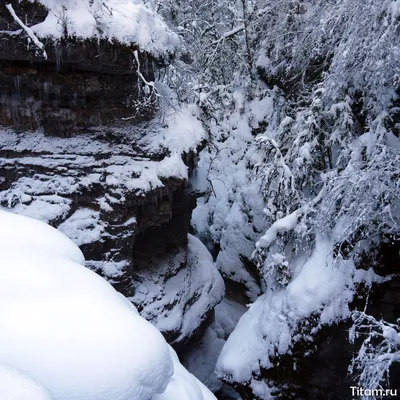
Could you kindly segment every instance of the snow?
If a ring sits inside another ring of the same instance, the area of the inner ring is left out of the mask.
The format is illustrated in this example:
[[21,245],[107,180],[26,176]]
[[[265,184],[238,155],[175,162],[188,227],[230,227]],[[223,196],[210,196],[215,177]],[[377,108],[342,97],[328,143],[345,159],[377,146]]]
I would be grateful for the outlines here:
[[[217,377],[214,370],[220,353],[227,339],[234,329],[240,318],[247,310],[247,308],[231,299],[225,298],[222,302],[215,307],[215,318],[212,324],[206,330],[203,336],[198,343],[191,348],[183,357],[182,362],[187,369],[192,373],[211,390],[215,393],[223,388],[223,383]],[[228,390],[225,386],[223,390]]]
[[10,252],[14,251],[18,255],[22,251],[26,254],[32,251],[46,253],[47,256],[58,257],[82,265],[84,264],[84,256],[78,247],[60,232],[43,223],[36,220],[9,213],[0,209],[0,246]]
[[[14,200],[18,203],[13,208],[16,213],[37,219],[47,223],[59,219],[63,219],[67,217],[72,205],[72,200],[63,197],[56,194],[47,195],[45,194],[37,198],[33,198],[34,188],[30,184],[33,180],[26,178],[27,179],[22,178],[21,181],[27,184],[26,189],[25,189],[24,185],[21,185],[22,190],[18,189],[8,191],[7,201],[10,208]],[[59,183],[63,183],[62,178]],[[39,182],[34,186],[39,186]],[[45,186],[42,181],[42,187]]]
[[211,246],[217,244],[220,248],[216,262],[217,267],[225,278],[244,285],[247,297],[253,301],[260,295],[260,288],[256,279],[246,265],[246,260],[250,260],[254,247],[255,242],[259,239],[260,233],[265,230],[265,217],[263,210],[265,206],[260,189],[261,183],[251,169],[260,162],[262,155],[257,149],[252,132],[263,118],[273,118],[271,97],[256,98],[244,108],[245,91],[238,89],[232,94],[235,100],[235,109],[224,114],[218,124],[210,123],[211,136],[214,140],[213,145],[206,148],[200,154],[198,169],[190,182],[200,191],[208,191],[208,196],[198,200],[198,205],[192,216],[192,224],[197,235]]
[[298,220],[301,210],[296,210],[296,211],[276,221],[259,240],[256,245],[257,248],[261,247],[266,248],[270,246],[273,241],[275,241],[279,233],[287,232],[295,228],[298,222]]
[[86,244],[92,243],[99,240],[104,230],[104,224],[100,220],[100,212],[85,208],[83,208],[76,211],[73,215],[60,225],[58,229],[73,241],[73,242],[79,246]]
[[183,162],[182,157],[179,153],[175,153],[169,157],[165,157],[157,166],[157,173],[158,177],[163,178],[167,178],[172,176],[175,178],[187,180],[188,178],[188,168]]
[[22,372],[16,369],[0,363],[0,398],[4,400],[53,400],[53,398],[49,392],[44,387]]
[[214,264],[211,255],[201,241],[192,235],[188,235],[188,244],[187,249],[183,249],[176,253],[166,260],[160,260],[152,270],[135,271],[141,283],[135,287],[135,294],[130,300],[142,308],[141,315],[153,323],[160,331],[170,333],[177,337],[173,340],[177,342],[193,335],[194,331],[199,327],[209,313],[223,298],[225,289],[222,278]]
[[391,2],[389,7],[389,11],[393,19],[394,20],[400,16],[400,0],[395,0]]
[[[188,169],[182,160],[183,153],[194,150],[205,135],[204,130],[196,116],[187,110],[181,113],[185,125],[180,125],[171,114],[168,124],[163,127],[158,119],[151,123],[138,126],[133,129],[115,128],[113,133],[120,138],[120,143],[113,146],[105,140],[102,130],[96,133],[78,136],[73,141],[52,137],[46,137],[41,132],[19,134],[2,128],[0,150],[12,150],[16,157],[0,158],[0,168],[35,171],[35,173],[21,173],[11,187],[0,192],[0,203],[9,207],[16,213],[32,217],[45,222],[64,221],[68,218],[73,219],[62,227],[63,231],[79,244],[88,243],[101,233],[104,227],[100,225],[91,229],[86,229],[82,224],[90,224],[98,219],[98,214],[85,215],[90,211],[85,210],[73,216],[76,195],[93,191],[96,186],[102,185],[102,196],[96,199],[102,210],[111,211],[118,204],[125,202],[127,195],[143,196],[151,190],[163,188],[165,180],[172,178],[184,180],[188,179]],[[139,156],[132,149],[132,141],[147,157]],[[29,156],[18,157],[17,153],[29,152]],[[85,222],[77,220],[83,217]],[[42,172],[36,172],[39,168]]]
[[[242,383],[249,397],[269,398],[272,389],[265,383],[269,376],[280,387],[285,386],[276,363],[271,374],[260,374],[262,366],[270,367],[273,357],[284,353],[288,362],[295,356],[290,354],[291,346],[302,336],[310,340],[319,327],[349,316],[349,303],[359,282],[366,283],[372,273],[357,272],[352,262],[365,261],[365,254],[372,255],[382,237],[398,232],[398,140],[395,136],[398,94],[392,89],[398,87],[399,67],[398,31],[399,0],[376,1],[296,2],[296,11],[290,1],[267,1],[254,2],[254,13],[248,13],[251,52],[257,72],[250,89],[241,91],[233,75],[239,75],[245,87],[249,73],[241,64],[245,45],[234,50],[222,43],[215,61],[200,49],[207,49],[210,38],[197,39],[188,25],[182,23],[182,37],[195,38],[192,48],[194,75],[186,94],[190,99],[192,86],[197,90],[221,78],[227,86],[216,95],[203,90],[196,95],[204,111],[203,119],[210,136],[210,144],[200,155],[199,168],[191,182],[206,193],[193,214],[192,223],[196,232],[217,256],[216,265],[227,280],[243,283],[252,302],[262,290],[267,293],[252,305],[227,343],[220,359],[220,376],[234,383]],[[265,258],[289,270],[286,289],[275,276],[267,281]],[[227,6],[208,14],[200,9],[199,13],[213,27],[227,26],[218,17],[229,12]],[[218,344],[219,337],[208,330],[203,342]],[[347,261],[336,254],[344,243]],[[259,212],[264,199],[267,204],[267,216]],[[258,239],[257,257],[252,259],[251,254]],[[323,186],[326,191],[310,202]],[[204,57],[207,65],[195,64]],[[265,83],[262,94],[255,93]],[[288,382],[288,389],[298,390]],[[257,291],[257,280],[263,282]]]
[[398,332],[393,328],[389,326],[384,326],[382,329],[383,332],[382,333],[384,337],[392,342],[397,345],[400,345],[400,333]]
[[179,399],[194,400],[216,400],[215,396],[200,382],[192,375],[188,373],[184,367],[180,364],[177,356],[174,350],[170,348],[171,355],[174,362],[174,375],[164,393],[153,396],[153,400],[175,400]]
[[252,101],[249,106],[251,115],[251,126],[256,129],[262,121],[263,122],[268,115],[273,109],[273,100],[271,96],[267,95],[263,98],[259,99],[257,98]]
[[[271,358],[288,353],[295,342],[305,336],[297,331],[299,323],[312,316],[318,317],[318,323],[311,333],[315,333],[323,324],[330,324],[338,320],[347,318],[350,314],[349,305],[354,295],[355,285],[361,278],[360,273],[364,273],[366,278],[370,273],[366,271],[356,271],[354,264],[351,260],[333,259],[332,241],[322,237],[317,237],[315,249],[309,258],[299,257],[294,261],[292,280],[286,288],[270,288],[251,305],[247,313],[243,315],[234,331],[229,338],[220,355],[216,370],[219,377],[235,382],[249,382],[259,373],[261,368],[273,368]],[[256,390],[259,382],[253,381],[249,384]]]
[[153,146],[160,146],[164,148],[170,149],[175,152],[184,153],[195,150],[202,140],[206,139],[206,133],[203,125],[199,117],[200,111],[198,107],[192,104],[186,105],[176,106],[175,109],[166,110],[166,115],[164,121],[164,128],[157,137],[154,138],[153,142]]
[[39,0],[49,10],[49,14],[43,22],[31,27],[32,31],[40,38],[50,37],[54,39],[61,39],[67,31],[67,36],[85,39],[90,38],[101,38],[111,41],[116,40],[121,43],[129,45],[133,43],[138,45],[140,49],[151,53],[156,56],[162,56],[174,52],[179,42],[178,37],[169,30],[162,18],[140,1],[122,0],[108,0],[106,4],[98,0],[93,1],[85,0],[80,1],[58,0]]
[[[1,142],[0,149],[5,156],[0,158],[0,170],[15,171],[11,185],[3,185],[4,189],[0,191],[0,203],[14,213],[28,216],[58,226],[61,231],[90,254],[86,266],[113,283],[119,283],[128,270],[130,261],[128,252],[122,256],[118,247],[133,240],[137,228],[136,217],[147,198],[158,200],[159,196],[166,196],[171,183],[178,180],[183,184],[188,178],[188,168],[182,160],[189,152],[195,150],[206,134],[197,116],[198,110],[195,106],[177,110],[163,109],[168,115],[164,118],[160,113],[153,121],[135,126],[123,126],[94,129],[70,139],[46,136],[39,132],[13,132],[5,128],[0,129]],[[169,328],[191,334],[222,298],[224,289],[221,278],[209,256],[203,257],[201,246],[192,246],[189,262],[185,261],[182,268],[175,259],[169,259],[178,276],[170,281],[171,275],[168,263],[160,263],[159,268],[149,275],[143,274],[143,290],[149,292],[138,299],[137,305],[148,304],[144,309],[145,315],[160,328]],[[153,305],[152,295],[162,296],[168,288],[169,293]],[[174,305],[161,313],[157,306],[161,308],[167,304]],[[159,282],[159,287],[153,289],[152,281]],[[110,135],[117,140],[110,141]],[[178,123],[182,116],[182,124]]]
[[[0,266],[2,278],[0,286],[0,363],[16,368],[46,387],[56,400],[148,400],[153,398],[167,400],[211,400],[215,397],[183,368],[167,343],[157,329],[139,315],[133,305],[102,278],[78,263],[84,263],[80,249],[60,232],[42,223],[26,217],[0,211]],[[162,397],[152,397],[162,393]]]
[[108,261],[104,260],[98,261],[91,260],[87,261],[86,265],[89,269],[100,272],[102,276],[106,278],[108,282],[113,283],[115,282],[115,279],[121,278],[126,272],[127,268],[129,268],[130,264],[128,261]]
[[[196,149],[206,137],[206,132],[199,118],[200,112],[199,108],[194,105],[181,106],[172,99],[172,104],[163,104],[163,110],[152,121],[136,125],[122,124],[106,128],[92,128],[90,132],[84,133],[74,137],[74,141],[63,138],[48,136],[39,131],[18,133],[6,128],[1,128],[2,140],[0,144],[0,149],[5,150],[9,149],[15,152],[23,152],[29,150],[30,154],[40,154],[44,157],[36,160],[37,165],[45,165],[49,167],[67,165],[75,159],[77,163],[90,167],[94,160],[93,155],[97,154],[108,155],[112,154],[132,156],[136,160],[140,159],[147,160],[145,156],[173,154],[177,153],[182,154]],[[34,157],[19,158],[19,162],[31,162]],[[109,133],[119,139],[114,142],[107,140]],[[135,150],[132,149],[132,143],[135,143]],[[83,158],[76,158],[79,154]],[[43,156],[49,154],[48,158]]]

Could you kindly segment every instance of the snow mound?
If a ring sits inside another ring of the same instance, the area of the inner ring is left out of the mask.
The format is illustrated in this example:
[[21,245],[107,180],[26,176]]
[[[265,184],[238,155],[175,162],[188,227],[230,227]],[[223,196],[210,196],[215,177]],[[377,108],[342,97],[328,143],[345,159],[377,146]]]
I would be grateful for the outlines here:
[[0,365],[0,398],[6,400],[54,400],[51,395],[46,389],[24,373],[6,365]]
[[[211,400],[215,397],[182,367],[159,331],[139,315],[133,305],[100,276],[78,264],[83,258],[78,248],[58,231],[32,219],[0,211],[0,268],[2,278],[0,284],[0,362],[18,369],[44,385],[57,400],[147,400],[155,398],[165,400]],[[164,397],[152,397],[162,393]]]
[[45,224],[37,220],[14,214],[0,210],[0,248],[17,255],[22,251],[27,256],[35,252],[61,258],[65,260],[84,265],[85,260],[81,251],[76,245],[60,232]]
[[318,237],[314,251],[308,259],[301,257],[294,264],[293,278],[287,287],[280,289],[270,289],[256,301],[242,317],[224,347],[219,358],[216,369],[217,375],[229,381],[244,383],[248,381],[255,391],[259,382],[252,378],[260,374],[261,369],[268,369],[273,367],[273,359],[287,353],[298,340],[307,338],[298,327],[306,319],[312,316],[318,317],[318,323],[310,334],[316,333],[320,326],[344,319],[350,315],[349,305],[354,295],[355,282],[367,281],[371,271],[356,270],[352,260],[333,260],[332,241]]
[[123,0],[108,0],[107,3],[97,0],[92,1],[84,0],[77,1],[63,0],[39,0],[49,10],[49,14],[43,22],[31,27],[33,32],[39,37],[51,37],[58,39],[66,35],[85,39],[95,37],[104,39],[113,40],[129,45],[135,43],[143,50],[158,56],[173,53],[178,44],[178,37],[169,30],[162,18],[139,1]]
[[173,359],[175,372],[166,390],[163,394],[155,395],[152,400],[182,400],[180,399],[189,400],[216,400],[209,390],[199,381],[192,375],[188,373],[186,369],[181,365],[175,352],[170,346],[171,355]]

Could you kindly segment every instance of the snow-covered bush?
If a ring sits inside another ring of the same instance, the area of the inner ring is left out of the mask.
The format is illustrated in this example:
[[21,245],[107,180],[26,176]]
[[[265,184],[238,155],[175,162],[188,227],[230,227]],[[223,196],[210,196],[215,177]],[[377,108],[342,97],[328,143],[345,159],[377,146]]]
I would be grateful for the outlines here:
[[177,92],[180,100],[186,102],[195,102],[202,107],[204,117],[203,121],[207,127],[211,119],[218,120],[220,111],[231,102],[231,96],[229,92],[233,87],[233,81],[244,78],[237,73],[248,69],[248,63],[247,50],[245,46],[244,12],[242,3],[231,0],[214,1],[200,0],[190,1],[162,0],[153,5],[154,9],[163,16],[181,39],[181,45],[173,62],[162,79]]
[[38,400],[50,399],[45,390],[40,391],[43,385],[56,400],[176,400],[210,400],[215,398],[207,389],[182,367],[175,353],[156,328],[142,318],[132,304],[103,279],[83,266],[84,259],[79,249],[60,232],[41,222],[0,210],[0,268],[1,272],[0,291],[0,363],[17,369],[31,378],[0,368],[0,382],[7,382],[13,395],[15,390],[15,380],[26,382],[30,400],[38,393]]
[[[265,152],[264,159],[258,170],[263,182],[263,191],[267,204],[267,217],[271,224],[296,212],[296,219],[282,238],[279,250],[293,242],[295,252],[307,246],[312,248],[313,238],[321,232],[334,238],[334,248],[354,257],[359,261],[363,253],[376,250],[386,235],[398,234],[399,230],[400,144],[398,137],[400,82],[400,54],[396,46],[399,37],[398,2],[369,0],[361,5],[353,1],[342,0],[337,2],[305,1],[269,2],[255,11],[257,18],[252,37],[258,49],[257,67],[261,72],[262,77],[278,81],[287,100],[285,105],[279,108],[279,125],[271,126],[256,139]],[[258,260],[261,268],[265,252],[273,242],[263,245],[261,240],[259,248],[264,255]],[[260,27],[268,34],[261,40]]]
[[[348,372],[357,376],[359,386],[365,388],[375,391],[376,394],[383,393],[384,387],[389,381],[389,370],[393,363],[400,363],[400,325],[388,323],[382,320],[379,321],[364,312],[354,312],[352,317],[354,322],[352,329],[350,331],[350,340],[353,342],[360,337],[364,339],[357,355],[353,359]],[[365,396],[363,399],[371,398],[376,400],[377,396]]]

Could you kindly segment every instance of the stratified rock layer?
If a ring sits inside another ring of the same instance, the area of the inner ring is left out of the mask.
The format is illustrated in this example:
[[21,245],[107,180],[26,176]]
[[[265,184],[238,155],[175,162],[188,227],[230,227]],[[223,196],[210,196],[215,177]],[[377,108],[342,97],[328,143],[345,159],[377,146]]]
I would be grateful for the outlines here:
[[[154,117],[155,109],[154,97],[143,92],[143,79],[153,82],[156,61],[150,54],[138,51],[139,67],[134,52],[139,49],[135,43],[127,44],[96,38],[79,39],[72,37],[62,39],[46,38],[42,39],[47,56],[36,47],[21,28],[13,19],[6,7],[1,7],[0,12],[0,124],[4,126],[12,126],[22,131],[42,128],[46,134],[61,136],[71,136],[80,131],[103,125],[116,124],[127,118],[133,124]],[[30,26],[40,23],[46,18],[48,11],[38,3],[12,1],[13,6],[17,15]],[[139,69],[142,79],[138,74]]]
[[[187,167],[179,155],[170,155],[168,148],[163,150],[151,141],[166,134],[159,127],[159,120],[135,128],[129,127],[124,130],[101,130],[69,139],[45,136],[39,133],[18,133],[8,130],[1,130],[0,161],[0,204],[18,213],[45,221],[57,227],[81,247],[87,259],[87,266],[104,276],[120,291],[131,299],[147,318],[160,327],[172,344],[186,341],[205,324],[213,311],[213,307],[221,300],[224,290],[222,281],[210,258],[209,253],[200,244],[187,247],[191,213],[196,203],[194,195],[186,184],[191,168]],[[195,152],[183,157],[189,165],[194,164]],[[154,314],[155,293],[158,301],[158,312]],[[152,288],[146,293],[142,292],[144,287]],[[173,284],[179,280],[178,287]],[[157,323],[162,317],[163,323]]]

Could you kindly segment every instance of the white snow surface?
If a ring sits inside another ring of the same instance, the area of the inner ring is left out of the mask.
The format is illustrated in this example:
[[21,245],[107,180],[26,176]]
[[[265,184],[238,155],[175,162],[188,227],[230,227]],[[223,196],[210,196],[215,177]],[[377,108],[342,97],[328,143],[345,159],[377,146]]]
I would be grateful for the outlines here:
[[82,38],[103,38],[111,41],[115,40],[128,45],[133,43],[138,45],[140,49],[151,53],[156,56],[161,56],[174,52],[179,43],[178,37],[169,29],[161,17],[151,10],[141,1],[123,0],[107,0],[106,5],[102,1],[96,0],[92,1],[86,0],[39,0],[49,10],[49,14],[43,22],[31,27],[33,32],[40,38],[49,37],[56,39],[62,38],[66,32],[68,36]]
[[224,282],[214,264],[210,253],[200,240],[189,234],[187,248],[172,255],[172,259],[162,260],[153,269],[137,272],[141,282],[135,289],[135,295],[129,300],[143,308],[140,314],[151,322],[163,332],[180,333],[174,341],[178,342],[192,335],[194,331],[198,328],[212,309],[222,300],[225,290]]
[[367,283],[376,278],[371,276],[371,271],[356,270],[352,260],[333,260],[332,241],[318,236],[314,250],[309,258],[303,256],[294,261],[293,278],[287,287],[279,289],[270,289],[255,301],[241,319],[222,350],[217,364],[216,371],[218,376],[236,382],[248,382],[255,391],[259,384],[254,378],[262,368],[270,369],[273,365],[269,358],[285,354],[298,339],[307,339],[299,328],[299,323],[303,322],[312,315],[317,316],[319,323],[310,333],[316,333],[320,326],[347,318],[350,314],[349,305],[354,295],[355,283],[365,280]]
[[104,231],[104,224],[100,220],[100,212],[85,208],[83,208],[78,210],[68,219],[57,228],[74,242],[78,246],[85,244],[92,243],[100,239],[102,234]]
[[[54,257],[79,264],[84,265],[84,257],[80,249],[62,233],[39,221],[10,213],[0,209],[0,245],[3,251],[14,252],[16,256],[23,252],[25,255],[29,255],[29,250],[39,251],[49,257]],[[3,267],[3,262],[0,267]]]
[[[58,231],[42,223],[29,218],[0,211],[0,266],[2,278],[0,282],[0,363],[16,368],[44,386],[56,400],[147,400],[152,399],[173,400],[210,400],[216,398],[181,366],[177,358],[158,330],[140,316],[130,302],[115,290],[104,279],[82,266],[83,258],[80,249]],[[161,397],[154,395],[163,393]]]
[[249,105],[244,105],[245,94],[239,88],[234,94],[236,102],[235,108],[216,124],[211,123],[211,135],[214,139],[214,149],[209,147],[200,152],[199,165],[192,179],[192,184],[200,191],[210,191],[208,196],[198,200],[198,205],[192,216],[192,224],[198,234],[203,240],[213,244],[218,244],[220,248],[216,262],[217,267],[225,278],[244,285],[249,299],[253,301],[260,295],[260,288],[256,280],[245,264],[245,260],[249,260],[254,250],[254,244],[265,229],[265,215],[263,211],[265,204],[260,192],[261,183],[250,169],[260,162],[262,155],[255,145],[252,130],[257,127],[262,119],[273,119],[272,99],[267,96],[262,99],[255,99]]
[[234,329],[242,315],[247,311],[246,307],[230,299],[226,298],[215,307],[215,321],[206,329],[205,333],[201,339],[195,346],[191,348],[189,352],[183,356],[182,362],[187,369],[192,373],[211,390],[215,393],[223,387],[222,381],[218,379],[215,373],[215,367],[220,353],[227,339]]
[[52,395],[40,384],[35,381],[27,375],[20,371],[7,365],[0,364],[0,398],[4,400],[53,400]]

